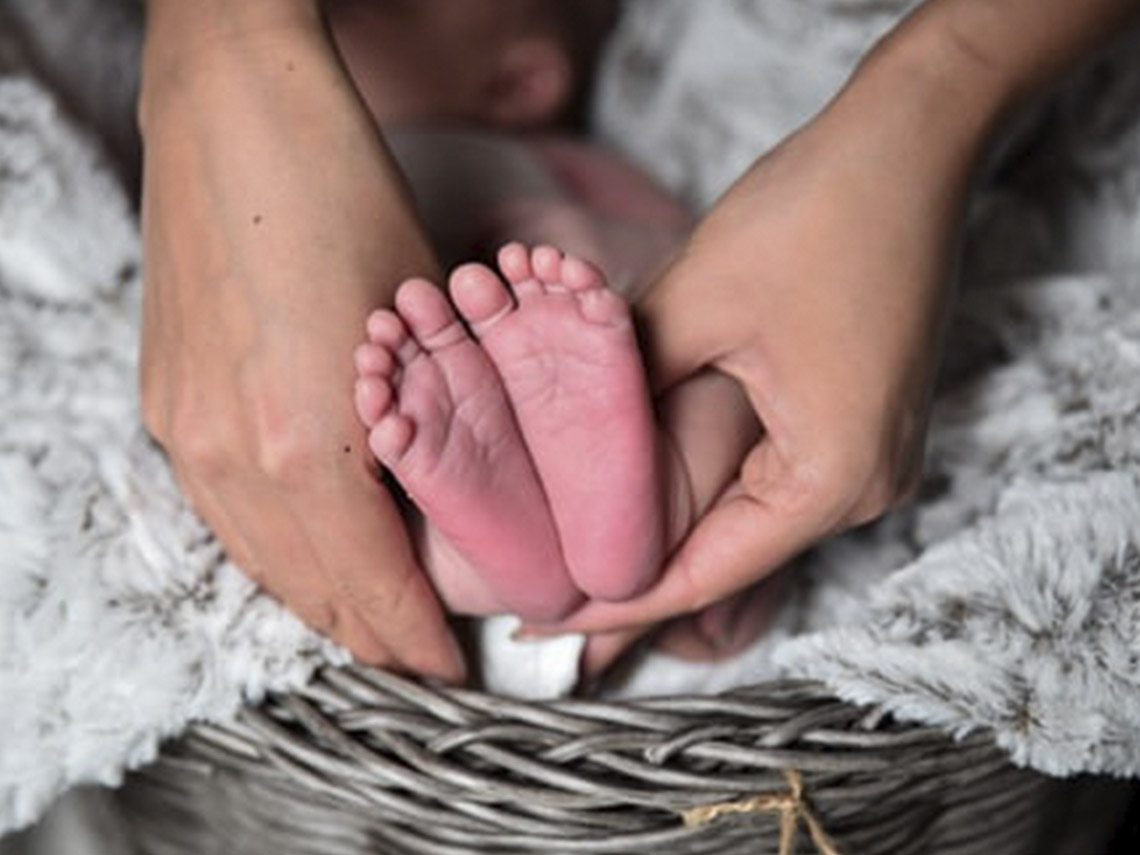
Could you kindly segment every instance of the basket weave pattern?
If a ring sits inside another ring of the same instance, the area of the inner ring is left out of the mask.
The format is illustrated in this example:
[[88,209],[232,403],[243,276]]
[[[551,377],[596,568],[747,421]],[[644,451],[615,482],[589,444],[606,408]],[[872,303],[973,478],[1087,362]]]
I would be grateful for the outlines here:
[[[309,855],[512,853],[733,853],[791,855],[826,852],[828,843],[844,855],[908,855],[912,853],[1022,855],[1033,852],[1051,781],[1017,768],[981,734],[956,743],[935,729],[904,726],[875,711],[841,703],[811,683],[770,683],[716,696],[656,698],[626,704],[571,700],[535,704],[467,690],[433,688],[377,670],[327,668],[307,689],[246,710],[232,726],[198,726],[127,787],[122,798],[141,851],[147,855],[302,853]],[[820,841],[808,833],[809,819],[819,822],[830,841]],[[781,841],[781,822],[800,827],[793,840]],[[803,799],[794,799],[788,781],[803,781]]]

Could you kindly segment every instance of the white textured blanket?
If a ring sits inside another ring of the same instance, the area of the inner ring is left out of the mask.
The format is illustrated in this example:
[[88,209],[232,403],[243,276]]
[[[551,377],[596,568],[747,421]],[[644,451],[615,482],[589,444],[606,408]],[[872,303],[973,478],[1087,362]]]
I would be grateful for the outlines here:
[[[1095,100],[1076,81],[1000,169],[1005,180],[980,203],[970,246],[964,305],[950,345],[956,379],[939,401],[926,488],[918,504],[873,528],[838,539],[800,563],[799,588],[775,632],[727,669],[667,668],[652,660],[628,690],[673,691],[763,679],[779,668],[825,680],[847,698],[883,703],[904,717],[960,731],[988,727],[1017,760],[1050,772],[1140,773],[1140,220],[1140,139],[1134,114],[1140,80],[1134,68],[1119,62],[1101,69]],[[344,658],[251,587],[228,563],[177,493],[161,456],[139,429],[134,374],[140,262],[136,224],[120,187],[42,84],[15,61],[0,32],[0,736],[0,833],[33,821],[59,792],[79,781],[113,782],[197,718],[223,719],[267,689],[295,686],[318,664]],[[634,2],[611,51],[599,98],[599,127],[696,204],[707,204],[746,162],[822,104],[870,41],[908,4],[868,0],[641,0]]]

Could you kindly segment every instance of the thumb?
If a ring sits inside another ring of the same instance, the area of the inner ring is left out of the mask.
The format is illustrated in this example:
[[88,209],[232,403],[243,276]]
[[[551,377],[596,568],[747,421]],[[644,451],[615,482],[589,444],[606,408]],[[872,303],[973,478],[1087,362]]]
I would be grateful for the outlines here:
[[726,301],[717,297],[717,271],[695,262],[688,246],[646,290],[635,306],[652,392],[657,395],[695,374],[704,367],[713,364],[728,348],[727,343],[735,340],[734,331],[739,325],[740,307],[726,306]]
[[802,508],[790,512],[778,502],[769,503],[763,496],[750,495],[737,483],[732,486],[695,528],[673,556],[656,586],[640,597],[624,602],[592,602],[556,627],[536,627],[535,635],[542,635],[557,631],[606,632],[648,624],[677,615],[693,612],[739,591],[772,573],[830,529],[830,524],[812,509]]

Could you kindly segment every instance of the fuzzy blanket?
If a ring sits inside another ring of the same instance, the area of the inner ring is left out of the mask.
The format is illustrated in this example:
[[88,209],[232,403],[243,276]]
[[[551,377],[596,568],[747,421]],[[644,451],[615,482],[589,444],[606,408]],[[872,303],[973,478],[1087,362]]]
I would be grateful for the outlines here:
[[[825,545],[797,563],[795,594],[775,630],[738,661],[720,669],[675,667],[651,658],[625,691],[712,690],[785,672],[823,679],[845,698],[884,705],[903,718],[961,732],[987,728],[1015,760],[1047,772],[1140,774],[1140,217],[1140,137],[1135,114],[1140,88],[1132,43],[1042,107],[993,169],[1001,179],[978,202],[967,253],[962,303],[933,430],[927,481],[916,506]],[[139,428],[135,382],[140,263],[137,225],[119,183],[92,138],[61,111],[57,87],[0,26],[0,723],[0,833],[31,823],[64,789],[81,782],[115,783],[195,719],[223,720],[267,690],[295,687],[319,664],[344,661],[344,654],[309,632],[235,570],[177,492],[161,455]],[[745,164],[824,103],[866,48],[908,4],[878,0],[638,0],[631,4],[608,57],[598,97],[598,128],[696,205],[707,205]],[[96,0],[43,3],[9,0],[17,14],[104,9]]]

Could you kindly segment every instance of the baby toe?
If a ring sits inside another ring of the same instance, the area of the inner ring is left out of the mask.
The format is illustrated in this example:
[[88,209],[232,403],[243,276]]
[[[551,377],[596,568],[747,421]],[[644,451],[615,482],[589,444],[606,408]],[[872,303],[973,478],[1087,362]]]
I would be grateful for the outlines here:
[[480,336],[514,310],[514,303],[511,292],[503,280],[494,271],[482,264],[470,263],[457,268],[452,274],[449,281],[449,290],[455,306],[477,336]]
[[358,417],[368,427],[374,427],[381,418],[385,416],[392,407],[393,401],[393,394],[390,385],[384,380],[376,376],[369,376],[358,378],[354,388],[354,402]]
[[358,346],[354,352],[354,364],[358,373],[363,376],[374,375],[389,376],[395,371],[395,361],[391,353],[387,348],[371,343],[366,343]]
[[616,293],[605,288],[591,288],[576,293],[581,314],[584,319],[596,325],[618,327],[629,325],[632,321],[628,304]]
[[583,291],[591,289],[604,289],[608,288],[606,280],[601,271],[593,264],[576,256],[568,255],[563,259],[561,277],[564,284],[573,291]]
[[380,309],[372,312],[366,322],[366,329],[369,341],[394,353],[398,353],[405,344],[409,336],[407,328],[397,313],[388,309]]
[[411,446],[415,435],[415,425],[410,419],[391,408],[381,419],[377,421],[370,431],[368,437],[369,447],[380,462],[387,466],[399,466],[401,460]]
[[540,245],[531,252],[531,266],[536,276],[543,284],[548,286],[552,285],[559,286],[563,284],[563,253],[554,247],[549,245]]
[[397,310],[408,329],[419,345],[430,353],[468,340],[467,334],[443,292],[430,281],[422,279],[412,279],[404,283],[397,292],[396,299]]
[[512,242],[505,245],[499,252],[497,258],[498,267],[507,281],[513,285],[534,278],[535,274],[531,265],[531,254],[529,249],[523,244],[519,242]]

